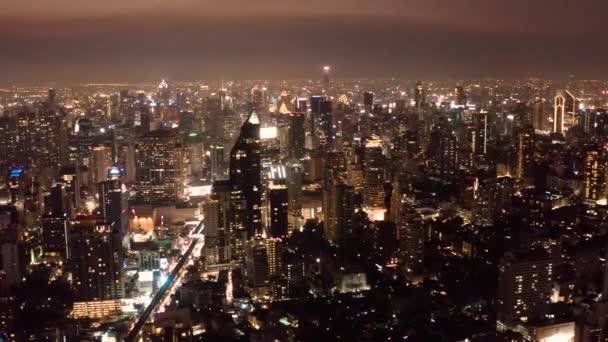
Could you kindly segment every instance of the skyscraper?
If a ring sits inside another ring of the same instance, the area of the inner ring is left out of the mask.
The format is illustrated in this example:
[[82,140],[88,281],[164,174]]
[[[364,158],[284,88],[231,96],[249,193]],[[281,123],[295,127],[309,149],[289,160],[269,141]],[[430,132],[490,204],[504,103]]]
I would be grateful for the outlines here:
[[342,245],[344,244],[352,225],[352,218],[355,212],[354,204],[355,204],[354,198],[355,194],[353,187],[345,184],[336,184],[329,191],[330,198],[328,200],[328,212],[325,213],[325,228],[325,235],[328,240],[338,245]]
[[367,91],[363,93],[363,101],[365,110],[369,113],[371,113],[373,108],[374,102],[374,93],[372,92],[367,92]]
[[269,186],[268,192],[269,222],[267,237],[280,238],[286,237],[288,232],[288,188],[286,185],[272,182]]
[[372,220],[383,220],[386,211],[385,202],[385,196],[384,187],[386,163],[385,157],[383,153],[383,144],[379,137],[373,137],[365,143],[364,162],[364,195],[363,200],[364,208]]
[[577,105],[577,101],[575,96],[571,92],[567,91],[558,91],[554,99],[553,131],[555,133],[559,133],[563,134],[567,130],[573,126],[574,122],[575,113]]
[[262,187],[261,180],[260,133],[260,122],[256,112],[252,111],[249,116],[243,124],[241,128],[240,134],[231,151],[230,156],[230,173],[229,177],[231,185],[236,189],[241,191],[247,203],[247,218],[246,222],[247,228],[248,238],[252,237],[256,234],[262,232],[261,204]]
[[583,171],[584,180],[583,187],[583,194],[585,201],[591,203],[606,204],[607,200],[607,173],[608,171],[607,166],[608,160],[606,156],[606,150],[598,146],[595,146],[586,152]]
[[160,131],[151,132],[139,140],[135,148],[136,175],[137,187],[137,200],[142,203],[154,203],[158,204],[169,203],[173,203],[182,195],[183,189],[183,160],[182,146],[179,137],[169,131]]
[[534,129],[530,126],[523,126],[518,133],[516,149],[517,155],[517,162],[515,176],[516,178],[521,180],[532,176],[532,171],[534,160],[534,152],[535,136]]
[[[116,179],[98,183],[99,199],[99,209],[100,217],[113,226],[113,229],[117,230],[121,235],[123,240],[127,238],[128,222],[128,218],[126,213],[128,208],[128,194],[126,189],[120,180]],[[124,241],[125,244],[129,241]]]
[[69,266],[73,279],[73,286],[75,294],[74,313],[75,317],[103,317],[120,311],[120,299],[124,297],[124,287],[122,275],[122,267],[123,257],[121,236],[118,231],[105,222],[97,220],[91,217],[79,217],[70,222],[69,235]]
[[450,181],[456,176],[458,165],[457,140],[454,134],[446,128],[439,127],[431,133],[431,139],[428,150],[431,166],[431,172],[444,182]]

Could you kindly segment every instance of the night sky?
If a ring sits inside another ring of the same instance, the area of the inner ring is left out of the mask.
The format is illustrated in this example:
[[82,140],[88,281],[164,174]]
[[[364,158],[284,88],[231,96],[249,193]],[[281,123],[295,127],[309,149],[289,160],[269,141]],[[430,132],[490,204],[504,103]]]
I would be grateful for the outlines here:
[[0,0],[2,9],[0,13],[0,84],[46,81],[149,81],[164,77],[183,80],[229,78],[318,78],[322,64],[331,64],[337,78],[366,77],[395,77],[415,79],[498,77],[515,78],[533,76],[563,79],[572,73],[578,78],[608,79],[608,45],[606,41],[608,0],[457,0],[281,0],[103,0]]

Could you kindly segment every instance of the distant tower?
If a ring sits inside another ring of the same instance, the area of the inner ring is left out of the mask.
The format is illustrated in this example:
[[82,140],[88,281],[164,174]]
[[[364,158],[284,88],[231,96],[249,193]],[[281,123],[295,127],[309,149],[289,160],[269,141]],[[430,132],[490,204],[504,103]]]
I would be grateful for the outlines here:
[[415,106],[416,108],[420,108],[424,106],[426,102],[426,92],[423,84],[422,81],[418,81],[414,90],[415,96]]
[[461,86],[456,86],[454,92],[454,101],[456,105],[466,105],[467,101],[467,98],[463,87]]
[[564,129],[565,107],[565,98],[562,94],[558,94],[554,99],[554,114],[553,123],[554,125],[553,132],[558,133],[563,133]]
[[365,110],[369,113],[371,112],[373,107],[374,101],[374,93],[370,92],[364,92],[363,96],[364,100],[364,104]]
[[55,110],[57,107],[57,97],[56,90],[52,88],[51,87],[48,91],[48,105],[50,110]]
[[574,117],[576,110],[577,102],[576,98],[573,94],[568,91],[558,91],[554,99],[554,110],[553,125],[554,123],[553,132],[555,133],[559,133],[563,134],[568,128],[572,127],[574,121]]
[[327,65],[323,67],[323,72],[322,77],[323,87],[326,92],[329,89],[330,85],[330,73],[331,69],[329,65],[328,67]]

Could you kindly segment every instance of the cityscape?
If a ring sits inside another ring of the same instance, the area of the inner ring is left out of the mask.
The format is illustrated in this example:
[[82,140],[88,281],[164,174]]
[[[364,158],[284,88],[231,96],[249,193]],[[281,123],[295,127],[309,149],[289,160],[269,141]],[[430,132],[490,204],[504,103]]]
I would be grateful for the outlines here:
[[381,0],[386,7],[345,0],[330,2],[261,1],[256,6],[242,0],[199,4],[186,0],[169,4],[111,0],[75,5],[69,1],[39,2],[12,2],[0,17],[0,40],[7,49],[0,57],[0,341],[106,342],[251,341],[608,342],[608,75],[600,70],[605,47],[595,47],[603,29],[600,7],[579,4],[589,25],[554,25],[572,16],[567,5],[547,14],[548,0],[500,6],[491,1],[467,0],[456,6],[440,0],[421,3]]

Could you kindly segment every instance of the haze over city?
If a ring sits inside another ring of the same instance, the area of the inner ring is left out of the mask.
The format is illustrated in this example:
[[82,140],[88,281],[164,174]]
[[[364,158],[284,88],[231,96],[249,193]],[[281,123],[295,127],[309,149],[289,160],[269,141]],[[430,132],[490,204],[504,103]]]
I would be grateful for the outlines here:
[[394,77],[412,79],[466,79],[487,77],[514,78],[533,76],[561,79],[574,75],[580,78],[597,78],[608,77],[603,57],[608,51],[604,41],[603,15],[608,8],[605,1],[518,0],[514,1],[403,1],[391,0],[373,1],[277,1],[273,0],[253,1],[238,0],[222,1],[88,1],[76,4],[72,1],[18,1],[8,0],[0,16],[0,40],[4,47],[0,60],[1,84],[49,81],[153,81],[160,75],[175,80],[232,78],[237,79],[283,79],[312,77],[322,64],[335,65],[336,78]]

